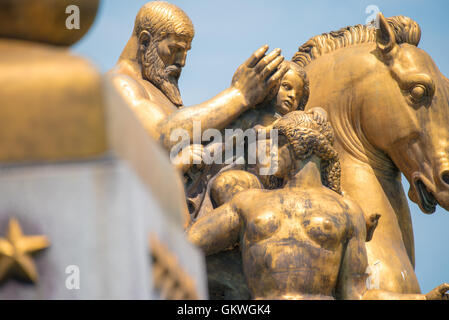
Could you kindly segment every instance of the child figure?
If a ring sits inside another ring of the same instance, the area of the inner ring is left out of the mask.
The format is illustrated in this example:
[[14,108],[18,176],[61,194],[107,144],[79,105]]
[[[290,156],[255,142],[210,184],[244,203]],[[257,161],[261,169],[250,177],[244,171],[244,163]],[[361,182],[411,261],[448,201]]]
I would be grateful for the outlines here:
[[[246,113],[235,123],[233,127],[243,129],[254,128],[256,131],[265,130],[268,138],[270,131],[278,120],[288,113],[298,110],[304,110],[308,100],[309,94],[309,84],[306,73],[303,68],[292,62],[286,61],[282,63],[288,66],[289,70],[284,75],[278,87],[273,88],[261,106]],[[274,188],[275,186],[272,180],[275,179],[275,175],[267,176],[257,176],[254,168],[246,167],[247,171],[234,169],[222,172],[215,177],[211,182],[210,191],[210,196],[214,207],[218,207],[228,201],[235,194],[243,190],[254,188]],[[327,114],[325,110],[319,107],[315,107],[305,112],[311,116],[319,125],[327,121]]]
[[[309,97],[309,82],[305,70],[295,63],[288,61],[284,61],[280,67],[285,65],[289,68],[281,80],[279,86],[273,88],[264,101],[261,106],[246,112],[233,124],[232,128],[239,128],[243,130],[250,128],[260,129],[264,128],[270,131],[275,121],[290,112],[298,110],[304,110]],[[322,108],[316,107],[307,111],[317,123],[322,123],[327,120],[327,114]]]

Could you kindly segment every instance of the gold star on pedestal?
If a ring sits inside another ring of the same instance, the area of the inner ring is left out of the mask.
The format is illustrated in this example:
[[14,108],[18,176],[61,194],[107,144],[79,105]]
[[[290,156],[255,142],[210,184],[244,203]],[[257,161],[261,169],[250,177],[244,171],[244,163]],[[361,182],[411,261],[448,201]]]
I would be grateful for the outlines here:
[[31,257],[31,254],[37,251],[47,248],[50,244],[50,243],[47,237],[38,235],[27,236],[23,235],[19,222],[13,218],[9,222],[9,226],[6,234],[6,238],[0,238],[0,283],[4,281],[9,275],[15,275],[32,282],[36,283],[38,279],[38,273],[34,263]]

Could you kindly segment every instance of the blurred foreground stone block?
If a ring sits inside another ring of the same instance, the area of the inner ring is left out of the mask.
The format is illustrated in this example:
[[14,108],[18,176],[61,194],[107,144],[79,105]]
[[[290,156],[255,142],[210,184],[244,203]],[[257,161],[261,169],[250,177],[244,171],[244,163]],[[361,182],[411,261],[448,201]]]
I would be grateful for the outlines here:
[[[68,46],[73,44],[79,40],[90,28],[96,17],[100,1],[98,0],[0,0],[0,37],[13,38],[45,43],[62,46]],[[66,21],[69,15],[66,11],[72,12],[71,6],[77,6],[79,10],[79,15],[83,22],[80,21],[79,29],[66,27]]]
[[[127,163],[112,156],[94,161],[59,164],[4,166],[0,168],[0,238],[4,238],[9,219],[15,217],[19,222],[25,235],[46,235],[50,240],[51,246],[32,256],[39,275],[37,284],[26,283],[15,278],[9,278],[0,283],[0,299],[158,299],[164,296],[153,286],[152,263],[148,239],[150,234],[155,235],[176,258],[185,273],[193,279],[198,298],[207,298],[204,264],[204,259],[201,253],[187,242],[180,226],[172,223],[146,186]],[[79,270],[79,289],[70,288],[73,283],[73,266]]]
[[83,58],[72,55],[68,49],[36,43],[18,40],[0,39],[0,162],[5,162],[80,159],[104,153],[106,149],[105,120],[100,74],[90,63]]

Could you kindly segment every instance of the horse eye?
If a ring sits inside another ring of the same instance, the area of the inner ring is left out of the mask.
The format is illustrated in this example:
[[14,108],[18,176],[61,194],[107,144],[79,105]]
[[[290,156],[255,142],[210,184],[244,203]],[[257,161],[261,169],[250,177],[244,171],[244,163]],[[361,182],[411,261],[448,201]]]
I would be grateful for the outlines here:
[[426,94],[427,90],[425,86],[421,85],[415,85],[410,92],[411,95],[414,100],[417,101],[421,100]]

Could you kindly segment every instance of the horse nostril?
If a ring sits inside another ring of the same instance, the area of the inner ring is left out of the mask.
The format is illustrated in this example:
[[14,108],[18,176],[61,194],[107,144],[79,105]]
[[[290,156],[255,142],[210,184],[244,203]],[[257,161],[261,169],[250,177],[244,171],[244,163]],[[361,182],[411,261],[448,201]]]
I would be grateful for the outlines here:
[[444,171],[441,176],[441,178],[444,182],[445,183],[449,185],[449,171]]

